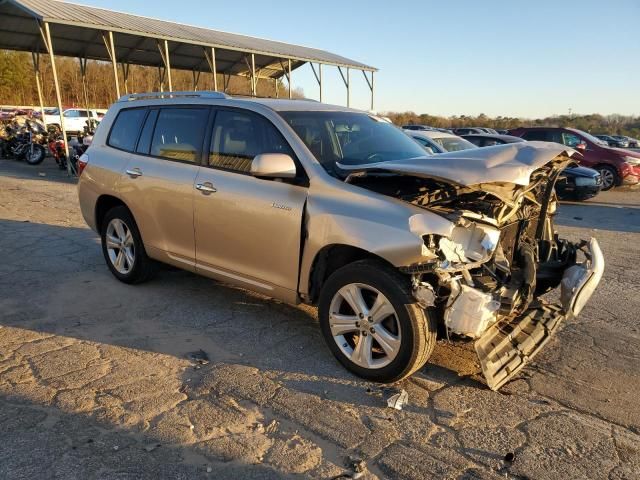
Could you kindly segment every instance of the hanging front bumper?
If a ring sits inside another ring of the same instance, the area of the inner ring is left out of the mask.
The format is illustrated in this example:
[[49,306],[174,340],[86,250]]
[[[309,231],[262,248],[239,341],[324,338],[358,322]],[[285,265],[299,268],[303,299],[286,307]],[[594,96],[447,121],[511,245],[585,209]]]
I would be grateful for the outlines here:
[[590,242],[580,247],[585,257],[585,262],[575,264],[565,270],[561,283],[561,305],[540,303],[523,314],[509,321],[499,321],[488,329],[474,344],[489,389],[497,390],[518,373],[545,345],[557,330],[563,320],[577,316],[594,292],[602,277],[604,270],[604,259],[597,240],[591,238]]

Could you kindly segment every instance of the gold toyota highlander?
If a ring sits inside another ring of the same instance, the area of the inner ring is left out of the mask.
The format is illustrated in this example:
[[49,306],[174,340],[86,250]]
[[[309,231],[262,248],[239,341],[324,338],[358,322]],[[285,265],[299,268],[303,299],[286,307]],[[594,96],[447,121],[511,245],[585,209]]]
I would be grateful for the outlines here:
[[[133,285],[151,278],[159,261],[288,302],[317,304],[321,329],[331,351],[345,367],[367,380],[393,382],[420,370],[432,353],[438,332],[472,340],[489,387],[496,390],[512,377],[541,349],[563,320],[579,314],[601,280],[605,262],[596,239],[574,243],[558,238],[553,222],[558,204],[553,190],[557,177],[578,153],[555,143],[525,142],[430,156],[405,133],[373,114],[309,101],[234,98],[217,92],[144,93],[124,97],[110,108],[87,151],[80,159],[79,195],[82,212],[89,226],[100,234],[105,261],[116,279]],[[546,294],[558,288],[554,304]]]

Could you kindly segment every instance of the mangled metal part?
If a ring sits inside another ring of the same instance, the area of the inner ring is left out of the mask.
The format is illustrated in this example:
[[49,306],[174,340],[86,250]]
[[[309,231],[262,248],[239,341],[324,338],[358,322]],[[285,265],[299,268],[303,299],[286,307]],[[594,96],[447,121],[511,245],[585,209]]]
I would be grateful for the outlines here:
[[589,243],[581,248],[586,258],[585,262],[574,265],[566,270],[561,281],[561,302],[565,311],[568,315],[577,316],[591,297],[602,277],[605,264],[603,255],[599,245],[596,239],[592,238]]
[[543,304],[536,308],[533,308],[509,322],[501,322],[490,327],[475,343],[475,350],[478,356],[487,384],[491,390],[497,390],[516,375],[544,346],[556,331],[565,316],[560,306]]
[[431,307],[435,304],[436,296],[435,292],[433,288],[430,284],[425,282],[421,282],[417,277],[414,277],[413,288],[413,295],[419,305],[424,309]]

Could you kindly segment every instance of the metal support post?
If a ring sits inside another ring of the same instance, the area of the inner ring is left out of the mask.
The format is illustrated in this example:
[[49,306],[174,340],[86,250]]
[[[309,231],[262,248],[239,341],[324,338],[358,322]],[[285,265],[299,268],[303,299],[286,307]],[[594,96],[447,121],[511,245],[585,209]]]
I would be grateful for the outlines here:
[[347,90],[347,107],[350,107],[350,69],[346,67],[346,77],[342,70],[343,69],[339,66],[338,65],[338,69],[345,85]]
[[69,175],[75,174],[70,157],[67,137],[64,119],[62,100],[56,65],[55,62],[55,57],[51,37],[49,22],[43,22],[43,24],[39,24],[40,28],[40,32],[43,38],[47,50],[49,54],[54,82],[59,113],[61,130],[63,135],[66,158],[67,158],[67,170]]
[[108,54],[111,60],[113,69],[115,83],[116,97],[116,101],[121,97],[118,73],[117,68],[117,61],[114,40],[113,32],[109,31],[106,35],[103,33],[103,41],[107,49]]
[[214,47],[211,47],[210,51],[205,46],[204,51],[206,59],[211,71],[213,78],[214,91],[218,91],[217,71],[216,56],[216,52]]
[[91,116],[89,108],[89,103],[87,85],[86,81],[87,61],[86,57],[83,58],[81,57],[79,58],[81,75],[82,82],[83,98],[87,115],[87,120],[91,120]]
[[193,90],[196,91],[198,90],[198,86],[201,72],[198,70],[194,69],[193,71],[192,69],[193,85]]
[[292,64],[291,59],[288,59],[288,91],[289,99],[293,98],[292,97]]
[[46,123],[43,98],[41,81],[40,68],[40,56],[39,52],[32,52],[32,56],[35,76],[37,91],[38,95],[41,114],[41,119],[46,131]]
[[371,78],[369,79],[366,74],[366,71],[362,70],[362,72],[367,83],[370,89],[371,95],[371,103],[370,108],[372,112],[374,109],[374,73],[372,70],[371,74]]
[[318,72],[316,72],[314,65],[310,62],[309,64],[311,67],[314,75],[318,83],[319,87],[319,100],[322,104],[323,99],[322,78],[322,64],[318,64]]
[[125,94],[128,95],[129,93],[128,83],[130,68],[130,63],[126,62],[122,62],[120,63],[122,72],[125,90]]
[[168,82],[168,88],[169,92],[173,92],[172,85],[172,81],[170,59],[168,43],[169,41],[165,40],[161,43],[159,40],[157,43],[158,47],[164,66],[165,70],[165,74]]
[[256,75],[255,58],[255,54],[251,53],[251,68],[252,90],[252,94],[253,96],[257,96],[257,80]]

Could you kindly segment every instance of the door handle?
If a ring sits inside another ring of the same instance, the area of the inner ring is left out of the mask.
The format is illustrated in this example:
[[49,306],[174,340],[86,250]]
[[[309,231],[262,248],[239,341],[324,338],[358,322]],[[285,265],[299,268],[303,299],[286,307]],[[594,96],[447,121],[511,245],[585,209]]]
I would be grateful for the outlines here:
[[138,168],[133,168],[135,169],[127,169],[125,173],[132,178],[136,178],[141,176],[143,175],[142,171]]
[[213,187],[213,185],[209,182],[204,182],[206,183],[202,183],[196,184],[196,189],[200,191],[204,194],[207,195],[217,192],[217,189]]

